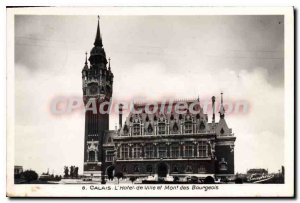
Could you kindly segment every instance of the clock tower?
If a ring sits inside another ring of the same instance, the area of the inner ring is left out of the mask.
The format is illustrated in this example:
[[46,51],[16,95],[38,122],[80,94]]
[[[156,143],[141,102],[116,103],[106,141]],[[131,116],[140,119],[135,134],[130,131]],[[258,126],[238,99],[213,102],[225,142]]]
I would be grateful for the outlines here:
[[104,162],[103,143],[104,134],[109,131],[109,103],[112,97],[113,85],[113,73],[111,72],[110,61],[108,63],[105,51],[103,47],[101,33],[100,34],[99,15],[98,17],[98,23],[94,47],[91,49],[89,59],[86,52],[85,64],[82,70],[82,81],[83,99],[85,106],[85,126],[84,159],[84,169],[83,171],[85,176],[94,177],[94,178],[101,177],[104,182],[104,171],[102,168]]

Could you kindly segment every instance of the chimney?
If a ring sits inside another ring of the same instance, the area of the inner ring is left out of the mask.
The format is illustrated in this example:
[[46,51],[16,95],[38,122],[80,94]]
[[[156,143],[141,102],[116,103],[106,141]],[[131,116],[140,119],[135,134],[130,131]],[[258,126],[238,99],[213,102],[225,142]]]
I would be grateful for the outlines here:
[[121,130],[122,126],[122,112],[123,104],[119,104],[119,127]]
[[212,118],[212,122],[214,125],[215,121],[215,96],[213,96],[212,99],[212,112],[213,110]]

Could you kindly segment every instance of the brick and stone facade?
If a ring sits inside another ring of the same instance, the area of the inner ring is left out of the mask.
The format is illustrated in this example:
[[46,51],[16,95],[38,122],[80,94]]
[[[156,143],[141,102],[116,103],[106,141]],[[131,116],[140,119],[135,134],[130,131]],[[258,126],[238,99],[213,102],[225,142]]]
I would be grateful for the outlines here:
[[[149,113],[146,108],[147,104],[134,104],[134,108],[137,112],[130,112],[124,123],[122,121],[122,106],[120,106],[119,129],[113,130],[109,130],[109,114],[94,113],[86,107],[85,124],[84,161],[84,175],[110,177],[116,172],[120,172],[127,176],[134,176],[145,177],[151,175],[156,175],[161,177],[165,177],[170,175],[179,177],[192,176],[204,177],[209,176],[229,176],[234,174],[234,144],[236,139],[231,130],[227,125],[225,118],[225,110],[223,104],[223,95],[221,94],[220,118],[218,122],[215,121],[215,97],[212,97],[212,104],[213,108],[212,121],[209,122],[208,115],[204,113],[199,99],[182,101],[177,101],[166,103],[157,103],[159,111],[153,113]],[[111,71],[110,60],[108,64],[102,42],[98,20],[98,27],[95,42],[89,58],[90,67],[86,59],[85,65],[82,71],[83,91],[83,99],[86,106],[92,101],[96,102],[97,109],[104,102],[110,101],[112,97],[113,81],[113,74]],[[181,114],[176,111],[177,105],[183,102],[187,104],[186,109],[181,109]],[[167,105],[169,108],[162,108]],[[189,110],[193,108],[193,113]]]

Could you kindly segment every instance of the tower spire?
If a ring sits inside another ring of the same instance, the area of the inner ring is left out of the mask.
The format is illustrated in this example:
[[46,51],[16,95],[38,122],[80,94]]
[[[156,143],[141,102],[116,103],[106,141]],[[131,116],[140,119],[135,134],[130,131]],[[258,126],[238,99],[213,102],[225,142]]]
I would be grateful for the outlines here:
[[85,64],[85,65],[89,64],[87,62],[87,52],[85,52],[86,57]]
[[110,63],[111,59],[109,56],[108,62],[109,60],[108,65],[108,69],[110,72],[111,68]]
[[221,104],[223,107],[223,92],[221,92]]
[[88,68],[87,56],[87,52],[85,52],[86,57],[85,58],[85,64],[83,70],[87,70]]
[[100,30],[100,25],[99,20],[100,22],[100,17],[98,14],[98,24],[97,29],[96,36],[94,44],[95,46],[99,46],[102,47],[103,46],[102,41]]
[[220,113],[219,111],[220,115],[220,117],[222,120],[225,116],[225,110],[223,104],[223,92],[221,92],[221,100]]

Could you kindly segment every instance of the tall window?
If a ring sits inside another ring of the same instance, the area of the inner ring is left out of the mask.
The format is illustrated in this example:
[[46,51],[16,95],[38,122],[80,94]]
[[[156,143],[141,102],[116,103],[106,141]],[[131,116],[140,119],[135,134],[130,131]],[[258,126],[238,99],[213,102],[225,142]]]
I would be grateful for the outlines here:
[[173,158],[178,158],[179,156],[179,147],[181,147],[177,144],[172,144],[170,147],[170,157]]
[[184,156],[187,157],[193,157],[194,155],[194,145],[192,144],[186,144],[184,147]]
[[185,133],[192,133],[192,122],[186,122],[185,125]]
[[135,158],[140,158],[141,156],[141,148],[139,144],[134,144],[132,150],[132,157]]
[[129,157],[129,149],[128,145],[122,145],[121,148],[121,158],[124,159],[128,159]]
[[166,134],[165,123],[159,123],[158,126],[158,134],[163,135],[161,134]]
[[176,122],[173,126],[173,131],[174,133],[178,133],[179,127],[178,129],[178,124]]
[[114,157],[114,151],[106,151],[106,162],[112,162]]
[[151,124],[151,122],[145,130],[145,134],[147,135],[151,135],[153,132],[153,128]]
[[145,157],[148,158],[154,158],[155,157],[154,150],[154,146],[151,144],[147,144],[145,147]]
[[96,160],[96,155],[95,151],[90,151],[89,154],[89,161],[91,162],[95,162]]
[[199,152],[199,157],[207,157],[208,155],[208,149],[207,142],[203,141],[200,141],[199,144],[199,150],[198,148]]
[[133,127],[133,135],[140,135],[140,124],[134,124]]
[[158,150],[158,154],[159,158],[163,158],[167,157],[167,148],[165,144],[161,144],[160,146],[159,144]]

